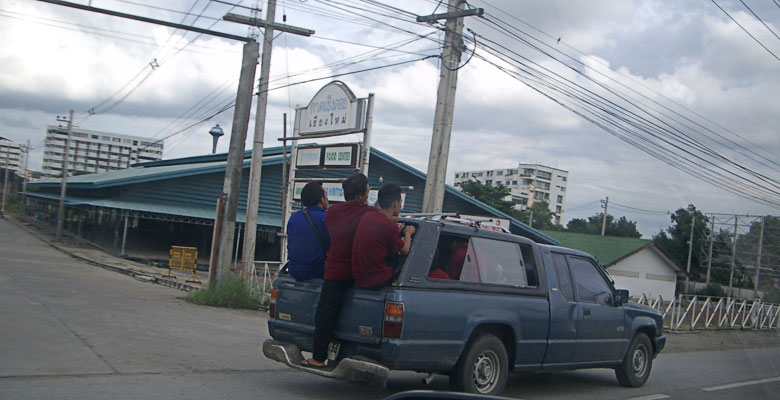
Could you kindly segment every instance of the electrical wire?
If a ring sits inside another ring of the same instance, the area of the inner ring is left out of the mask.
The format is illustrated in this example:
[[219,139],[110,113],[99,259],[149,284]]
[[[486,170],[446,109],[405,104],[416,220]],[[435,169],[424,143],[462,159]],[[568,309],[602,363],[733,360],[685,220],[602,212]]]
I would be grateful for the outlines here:
[[778,39],[780,40],[780,36],[776,33],[764,22],[762,18],[757,15],[743,0],[739,0],[742,5],[760,22],[761,22],[764,27]]
[[749,36],[758,44],[774,57],[776,59],[780,62],[780,58],[768,48],[759,40],[754,36],[734,18],[723,8],[714,0],[709,0],[714,4],[736,24]]

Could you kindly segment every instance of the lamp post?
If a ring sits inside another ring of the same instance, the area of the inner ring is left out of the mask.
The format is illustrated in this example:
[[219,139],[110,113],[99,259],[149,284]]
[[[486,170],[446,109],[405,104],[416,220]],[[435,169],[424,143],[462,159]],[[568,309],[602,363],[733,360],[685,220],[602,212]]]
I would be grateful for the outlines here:
[[213,143],[212,154],[215,154],[216,152],[217,143],[219,138],[220,137],[224,135],[224,133],[222,129],[219,125],[220,124],[216,124],[209,132],[209,134],[211,134],[213,138]]

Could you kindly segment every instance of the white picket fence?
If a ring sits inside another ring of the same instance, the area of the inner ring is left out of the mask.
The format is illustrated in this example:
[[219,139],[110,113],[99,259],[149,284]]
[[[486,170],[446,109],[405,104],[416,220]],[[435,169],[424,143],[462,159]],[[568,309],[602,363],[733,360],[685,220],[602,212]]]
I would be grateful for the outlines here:
[[670,301],[664,301],[660,296],[653,301],[644,295],[637,302],[650,307],[663,314],[665,328],[673,330],[718,329],[740,329],[765,330],[776,329],[780,331],[780,305],[776,304],[764,303],[759,300],[750,300],[733,298],[709,297],[686,295],[680,295]]

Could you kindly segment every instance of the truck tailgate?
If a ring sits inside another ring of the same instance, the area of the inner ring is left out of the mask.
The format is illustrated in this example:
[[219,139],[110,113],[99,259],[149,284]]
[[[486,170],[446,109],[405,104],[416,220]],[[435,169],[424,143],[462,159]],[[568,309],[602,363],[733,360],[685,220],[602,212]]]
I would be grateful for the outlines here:
[[[291,334],[298,338],[294,341],[303,349],[309,350],[314,330],[316,311],[322,285],[322,280],[297,281],[291,278],[281,277],[274,282],[277,289],[276,312],[277,320],[270,321],[271,333],[276,340],[292,340]],[[346,291],[337,329],[335,333],[335,339],[354,342],[377,344],[381,340],[385,301],[387,290],[370,290],[351,288]],[[306,339],[301,341],[302,333]]]

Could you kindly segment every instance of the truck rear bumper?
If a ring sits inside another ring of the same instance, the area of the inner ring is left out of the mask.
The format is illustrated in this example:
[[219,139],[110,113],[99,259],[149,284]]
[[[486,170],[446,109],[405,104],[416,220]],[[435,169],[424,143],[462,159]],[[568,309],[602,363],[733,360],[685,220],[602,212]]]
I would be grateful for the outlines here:
[[368,383],[383,389],[386,387],[387,382],[389,375],[389,368],[368,360],[349,358],[342,359],[334,368],[316,368],[306,367],[300,364],[303,359],[300,349],[296,345],[268,339],[263,344],[263,353],[268,358],[283,363],[292,368],[302,371],[325,377],[337,379],[346,379]]

